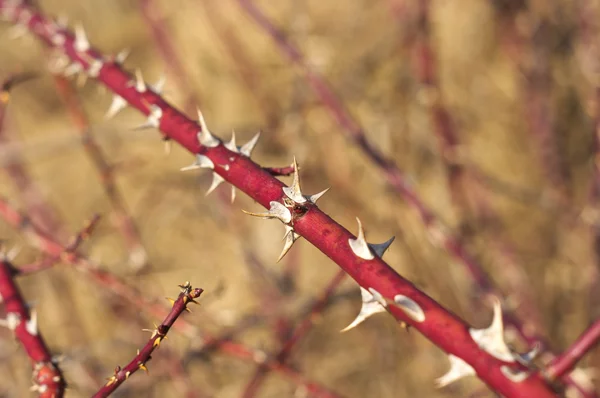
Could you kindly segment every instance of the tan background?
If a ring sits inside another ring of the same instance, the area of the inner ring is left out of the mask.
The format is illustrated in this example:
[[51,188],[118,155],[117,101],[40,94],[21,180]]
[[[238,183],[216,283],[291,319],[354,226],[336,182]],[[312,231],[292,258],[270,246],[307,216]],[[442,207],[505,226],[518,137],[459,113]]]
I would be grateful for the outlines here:
[[[597,79],[593,73],[595,54],[581,39],[581,5],[579,1],[530,2],[528,10],[510,15],[485,0],[432,1],[432,41],[438,58],[442,101],[450,111],[461,139],[460,160],[467,169],[487,177],[464,187],[467,196],[483,195],[503,222],[498,228],[481,221],[475,211],[460,215],[452,205],[443,164],[426,103],[428,93],[417,80],[411,65],[416,1],[285,1],[257,2],[305,53],[309,63],[326,76],[378,147],[395,160],[424,200],[450,228],[469,231],[466,246],[484,265],[495,282],[503,289],[502,256],[491,243],[501,238],[513,244],[545,326],[539,331],[560,352],[600,313],[589,298],[597,268],[590,238],[588,195],[592,175],[593,129],[590,102]],[[281,263],[276,265],[284,227],[274,221],[262,221],[245,216],[240,209],[259,209],[241,193],[233,206],[223,205],[228,186],[205,198],[210,179],[209,172],[178,172],[193,159],[179,147],[166,157],[157,131],[131,131],[144,119],[129,108],[110,121],[102,119],[111,100],[93,81],[78,89],[94,135],[116,168],[118,186],[141,233],[152,267],[134,276],[122,238],[112,222],[110,205],[102,191],[97,171],[81,147],[78,133],[55,90],[42,46],[30,35],[11,41],[7,24],[0,29],[1,74],[22,70],[37,72],[40,77],[14,88],[5,126],[15,146],[5,147],[0,163],[9,163],[11,151],[21,151],[32,180],[65,224],[55,235],[64,242],[96,212],[104,219],[81,251],[156,300],[178,294],[177,284],[187,280],[206,290],[202,308],[185,318],[218,335],[251,314],[265,319],[232,339],[274,353],[279,346],[268,320],[281,315],[296,320],[311,298],[317,296],[337,270],[337,266],[301,239]],[[348,141],[304,80],[301,72],[284,58],[267,35],[230,0],[156,1],[171,41],[185,68],[184,85],[169,75],[166,98],[182,108],[190,92],[197,97],[212,131],[227,140],[233,128],[242,144],[260,129],[264,133],[252,159],[265,166],[285,166],[296,156],[301,165],[304,191],[311,193],[333,187],[320,203],[321,208],[354,233],[356,215],[362,219],[370,241],[381,242],[393,234],[398,238],[385,258],[395,269],[473,325],[483,327],[491,321],[489,305],[473,304],[469,277],[459,263],[432,244],[419,218],[386,184],[379,171]],[[348,279],[338,291],[342,296],[323,313],[290,360],[302,373],[347,397],[440,397],[493,396],[473,377],[438,390],[432,382],[448,370],[446,355],[414,331],[404,332],[390,317],[380,313],[349,333],[338,333],[360,310],[358,286]],[[64,367],[73,397],[88,396],[118,364],[124,365],[149,336],[139,330],[156,322],[69,266],[57,264],[52,270],[18,280],[28,300],[38,309],[41,330],[54,352],[65,355]],[[136,1],[56,1],[39,1],[46,13],[68,15],[70,26],[81,20],[93,45],[108,54],[132,48],[126,68],[138,68],[151,83],[167,68],[157,50]],[[539,145],[527,122],[526,79],[518,59],[536,63],[529,34],[541,20],[549,27],[536,43],[549,61],[548,117],[558,143],[556,152],[568,171],[563,188],[550,180],[539,157]],[[251,376],[256,366],[218,353],[185,362],[193,386],[202,396],[237,397]],[[184,356],[190,342],[175,332],[149,364],[150,377],[138,373],[119,390],[122,396],[181,396],[165,368]],[[27,397],[30,373],[27,358],[8,332],[0,331],[0,397]],[[254,252],[275,277],[296,261],[297,290],[284,298],[264,300],[265,284],[244,258],[245,249]],[[0,220],[0,237],[24,248],[14,264],[28,264],[40,256],[21,234]],[[297,388],[277,375],[270,375],[259,397],[293,397]],[[525,59],[512,54],[505,21],[514,19],[525,39]],[[6,173],[0,173],[0,193],[26,212],[26,203]],[[237,64],[223,39],[225,29],[241,42],[247,63]],[[594,8],[583,15],[593,21],[599,17]],[[394,14],[393,5],[406,7]]]

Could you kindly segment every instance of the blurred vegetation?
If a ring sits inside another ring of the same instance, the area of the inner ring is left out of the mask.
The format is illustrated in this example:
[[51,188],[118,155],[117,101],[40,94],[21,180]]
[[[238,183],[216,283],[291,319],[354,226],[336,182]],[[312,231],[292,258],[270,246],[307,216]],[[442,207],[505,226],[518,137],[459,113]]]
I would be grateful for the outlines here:
[[[598,204],[590,194],[594,173],[595,91],[598,85],[596,30],[599,0],[513,2],[476,0],[430,2],[430,40],[436,60],[439,90],[424,85],[417,76],[415,50],[418,40],[417,0],[296,1],[256,2],[305,54],[308,64],[324,75],[364,128],[369,139],[396,162],[424,200],[484,266],[511,305],[519,306],[504,274],[505,253],[494,243],[509,242],[537,306],[542,327],[538,331],[560,353],[599,315],[598,266],[592,228],[598,221]],[[228,204],[229,186],[205,197],[211,179],[208,171],[179,173],[193,158],[175,145],[166,157],[158,131],[132,131],[144,118],[129,108],[110,121],[103,119],[112,97],[92,81],[77,89],[93,134],[114,167],[117,183],[147,249],[149,267],[134,273],[95,167],[81,145],[80,131],[72,122],[48,70],[48,52],[32,35],[10,40],[10,25],[2,24],[0,32],[1,75],[33,71],[38,77],[14,87],[2,133],[9,139],[0,148],[0,165],[9,166],[17,152],[42,201],[55,208],[63,228],[52,233],[65,243],[96,212],[104,219],[81,251],[155,300],[177,295],[177,284],[187,281],[206,290],[201,308],[185,318],[217,336],[252,316],[258,320],[231,338],[276,354],[282,339],[273,330],[274,321],[283,317],[296,322],[337,271],[337,265],[300,239],[280,264],[274,263],[281,249],[282,225],[246,217],[240,209],[255,210],[259,207],[241,193],[233,205]],[[43,0],[39,5],[47,14],[68,16],[70,27],[80,20],[92,44],[108,55],[130,47],[127,69],[139,68],[150,83],[167,71],[167,99],[196,117],[188,99],[193,95],[213,132],[227,140],[234,129],[241,144],[260,130],[263,134],[252,159],[265,166],[287,166],[295,155],[301,165],[303,189],[310,193],[333,187],[318,205],[352,232],[358,215],[371,242],[397,237],[385,259],[401,274],[471,324],[482,328],[491,321],[491,307],[478,300],[466,269],[433,243],[418,216],[386,183],[380,171],[341,134],[340,128],[307,84],[302,73],[281,54],[268,35],[232,0],[154,1],[152,17],[166,28],[168,39],[182,63],[184,75],[174,76],[168,59],[161,57],[139,1]],[[406,333],[390,316],[376,315],[349,333],[339,333],[357,314],[361,303],[356,283],[348,279],[288,362],[310,377],[347,397],[406,397],[493,396],[481,382],[472,377],[437,390],[432,382],[449,368],[446,355],[412,329]],[[50,270],[18,280],[27,298],[37,308],[41,330],[53,351],[66,356],[63,365],[73,397],[88,396],[118,365],[126,363],[149,336],[139,330],[158,322],[67,265],[58,264]],[[185,356],[193,343],[174,332],[149,363],[150,376],[134,375],[114,396],[180,397],[166,369],[181,357],[194,389],[209,397],[237,397],[257,366],[216,352],[200,357]],[[429,104],[433,97],[447,108],[458,135],[457,160],[469,176],[460,188],[468,205],[458,209],[453,200]],[[30,371],[27,357],[4,329],[0,334],[0,397],[19,397],[29,395]],[[26,237],[0,220],[0,238],[24,247],[15,264],[28,264],[41,256]],[[270,373],[258,397],[301,396],[296,386]],[[26,213],[31,201],[6,173],[0,173],[0,193]],[[292,285],[281,298],[266,295],[286,271],[294,277]],[[494,222],[475,204],[483,198],[500,222]],[[262,276],[247,253],[253,253],[269,272]],[[584,360],[583,367],[599,365],[598,351]]]

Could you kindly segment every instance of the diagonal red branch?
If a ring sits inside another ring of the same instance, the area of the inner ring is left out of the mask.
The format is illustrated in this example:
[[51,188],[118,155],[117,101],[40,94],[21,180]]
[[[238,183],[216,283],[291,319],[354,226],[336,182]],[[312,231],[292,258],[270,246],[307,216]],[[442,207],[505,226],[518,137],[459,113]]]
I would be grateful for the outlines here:
[[[149,117],[149,121],[157,125],[166,136],[174,140],[194,154],[205,156],[213,165],[215,172],[266,208],[282,209],[286,203],[294,212],[287,224],[335,262],[366,289],[371,288],[388,301],[405,298],[423,316],[411,317],[401,307],[391,306],[387,309],[396,318],[411,325],[443,350],[468,364],[479,377],[493,389],[507,397],[551,397],[555,395],[537,371],[521,380],[508,375],[512,373],[526,370],[524,366],[510,360],[500,360],[477,343],[471,335],[469,325],[403,278],[378,256],[358,256],[348,243],[358,239],[310,202],[290,204],[289,199],[283,192],[284,184],[241,153],[227,149],[222,143],[209,147],[200,145],[198,138],[201,127],[172,106],[145,85],[141,86],[113,60],[108,60],[90,46],[80,30],[77,38],[71,33],[29,6],[17,0],[0,0],[0,11],[3,17],[15,23],[21,23],[47,44],[55,48],[58,54],[66,57],[83,68],[84,72],[100,81],[115,94]],[[382,160],[387,168],[391,166]]]
[[557,379],[571,372],[582,358],[584,356],[597,345],[600,340],[600,320],[596,320],[565,352],[553,359],[544,371],[545,375],[551,380]]
[[29,310],[19,289],[13,279],[14,267],[5,259],[0,259],[0,300],[4,305],[6,315],[5,326],[12,330],[29,357],[33,367],[32,380],[34,384],[32,390],[38,392],[40,398],[61,398],[65,393],[66,383],[61,371],[55,362],[45,342],[38,329],[36,317],[31,315]]
[[157,326],[152,332],[152,336],[144,346],[130,362],[122,368],[117,366],[113,375],[109,379],[107,383],[93,396],[94,398],[107,397],[113,392],[134,373],[141,369],[147,371],[146,364],[151,358],[151,354],[159,347],[162,340],[166,338],[168,332],[180,315],[185,311],[190,311],[186,306],[190,303],[196,303],[195,299],[199,298],[204,289],[197,288],[193,288],[188,281],[185,284],[179,285],[182,290],[178,297],[173,303],[172,309],[167,315],[161,324]]

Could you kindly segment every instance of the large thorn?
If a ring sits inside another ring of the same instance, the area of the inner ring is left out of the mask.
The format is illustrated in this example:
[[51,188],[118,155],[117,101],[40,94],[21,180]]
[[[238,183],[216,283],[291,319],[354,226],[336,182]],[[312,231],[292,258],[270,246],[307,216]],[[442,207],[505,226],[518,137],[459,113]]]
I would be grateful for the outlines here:
[[150,86],[151,90],[157,94],[162,94],[166,83],[166,75],[162,74],[164,75],[161,75],[157,81],[157,82]]
[[293,227],[291,226],[285,225],[286,232],[285,233],[283,238],[284,242],[284,246],[283,249],[278,258],[277,261],[278,262],[285,256],[290,249],[294,243],[294,242],[301,236],[295,232]]
[[105,116],[105,119],[109,119],[113,118],[116,114],[125,108],[128,104],[126,100],[120,96],[118,95],[114,95],[110,106]]
[[121,50],[115,57],[115,62],[119,64],[123,64],[126,60],[129,55],[131,50],[128,48]]
[[201,131],[197,134],[200,144],[204,146],[209,148],[218,146],[220,142],[217,138],[213,136],[208,128],[202,113],[199,109],[197,110],[198,114],[199,122],[201,127]]
[[77,24],[74,29],[75,30],[75,34],[74,49],[78,52],[87,52],[90,48],[90,44],[88,40],[84,29],[81,24]]
[[448,356],[451,366],[449,371],[441,377],[435,380],[435,385],[439,388],[443,387],[466,376],[476,375],[475,371],[470,365],[460,358],[450,354]]
[[291,186],[282,188],[285,195],[292,200],[297,203],[306,203],[306,198],[302,194],[300,184],[298,168],[297,162],[294,156],[293,164],[294,168],[293,181]]
[[382,258],[384,254],[393,242],[395,240],[395,236],[392,236],[388,241],[378,244],[368,244],[369,248],[379,257]]
[[144,93],[147,89],[143,77],[141,70],[139,68],[135,70],[135,87],[136,91],[140,93]]
[[248,157],[251,157],[251,154],[255,147],[260,137],[260,132],[256,134],[255,134],[253,138],[239,148],[241,154],[242,154]]
[[425,321],[425,314],[421,307],[413,300],[406,296],[398,294],[394,297],[394,301],[395,305],[405,312],[410,318],[419,323]]
[[501,303],[497,298],[494,298],[493,309],[494,314],[491,325],[485,329],[475,329],[471,328],[469,331],[471,336],[480,348],[496,358],[506,362],[516,362],[513,354],[506,344],[504,338],[504,333]]
[[182,171],[186,171],[193,170],[201,168],[205,168],[214,169],[214,163],[207,157],[203,155],[196,155],[196,160],[192,165],[184,167],[180,169]]
[[225,147],[231,151],[238,153],[239,151],[237,145],[236,147],[236,142],[235,131],[232,130],[232,136],[230,141],[224,144]]
[[373,260],[374,256],[370,249],[368,244],[365,239],[364,232],[360,219],[357,216],[358,228],[358,235],[356,239],[349,239],[348,241],[351,249],[355,255],[363,259],[368,260]]
[[317,201],[326,193],[331,189],[329,188],[327,188],[322,191],[316,194],[311,195],[306,198],[311,202],[311,203],[316,204]]
[[385,306],[384,307],[385,302],[379,293],[373,290],[371,292],[367,290],[360,286],[361,295],[362,299],[362,306],[360,311],[356,318],[351,322],[348,326],[341,330],[341,332],[345,332],[352,329],[357,326],[372,315],[386,311]]
[[163,112],[159,106],[155,105],[150,105],[150,113],[147,117],[146,122],[139,126],[134,129],[136,130],[140,130],[148,128],[159,128],[160,124],[160,119],[162,118]]
[[213,172],[213,179],[211,185],[207,191],[205,195],[206,196],[207,196],[215,190],[219,185],[225,181],[224,178],[215,172]]
[[26,321],[25,326],[26,329],[30,335],[35,336],[39,333],[38,332],[37,311],[33,308],[30,312],[30,316],[29,320]]
[[250,212],[243,210],[242,211],[248,215],[255,216],[261,218],[270,219],[275,218],[281,220],[284,224],[288,224],[291,221],[292,217],[290,210],[280,203],[281,202],[271,201],[270,204],[270,208],[268,212],[264,213],[258,213]]

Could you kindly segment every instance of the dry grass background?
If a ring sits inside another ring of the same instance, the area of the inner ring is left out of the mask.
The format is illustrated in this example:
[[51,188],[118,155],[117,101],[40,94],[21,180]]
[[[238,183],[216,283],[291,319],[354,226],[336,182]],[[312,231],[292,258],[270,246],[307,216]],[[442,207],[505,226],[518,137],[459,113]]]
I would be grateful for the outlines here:
[[[592,176],[593,122],[589,103],[597,80],[587,67],[594,54],[581,44],[580,1],[533,1],[516,14],[523,33],[542,20],[548,28],[538,40],[525,43],[527,58],[535,47],[545,54],[550,70],[549,92],[542,95],[549,105],[548,117],[557,141],[557,153],[567,169],[564,191],[547,177],[539,153],[540,146],[527,122],[526,78],[507,42],[509,13],[485,0],[433,1],[431,7],[433,45],[439,60],[441,95],[461,135],[460,158],[466,169],[487,176],[486,182],[471,181],[464,189],[467,196],[484,195],[503,222],[499,226],[482,222],[475,210],[460,215],[453,207],[438,144],[424,98],[428,95],[413,73],[410,38],[415,29],[415,1],[259,1],[258,3],[305,53],[310,63],[325,76],[365,128],[368,136],[403,169],[425,201],[454,231],[467,231],[466,247],[482,262],[500,289],[506,286],[501,255],[491,243],[500,238],[512,242],[545,326],[539,332],[560,352],[600,313],[590,296],[597,267],[589,227],[579,216],[589,205],[588,194]],[[96,212],[104,219],[81,251],[156,300],[177,295],[177,284],[187,280],[206,290],[201,308],[185,318],[216,335],[253,315],[260,321],[232,338],[271,353],[280,347],[270,321],[282,315],[295,320],[338,270],[335,264],[301,239],[281,264],[274,263],[281,248],[282,225],[247,217],[240,209],[257,210],[257,206],[241,194],[232,207],[217,198],[230,194],[227,186],[204,198],[211,177],[205,172],[179,173],[179,168],[192,162],[191,156],[176,146],[166,157],[157,131],[131,131],[143,118],[133,110],[125,110],[109,122],[102,119],[111,99],[92,82],[77,90],[92,125],[92,132],[117,170],[117,182],[140,232],[152,267],[136,275],[131,269],[123,240],[111,219],[111,210],[95,170],[55,89],[42,46],[31,36],[9,41],[7,24],[0,31],[1,74],[22,70],[39,73],[39,77],[15,87],[4,128],[14,145],[2,151],[2,165],[9,163],[11,151],[21,151],[27,171],[47,202],[55,208],[65,227],[54,235],[64,241]],[[419,218],[387,185],[382,175],[343,134],[296,69],[279,53],[269,37],[230,0],[155,1],[186,72],[183,88],[196,95],[212,131],[227,140],[233,128],[242,144],[260,129],[263,133],[253,159],[266,166],[284,166],[297,156],[306,193],[332,187],[319,206],[353,232],[359,215],[371,241],[380,242],[392,235],[398,237],[385,258],[395,269],[474,326],[489,324],[491,308],[474,298],[469,277],[456,261],[432,244]],[[438,390],[432,382],[448,370],[446,355],[413,330],[405,332],[388,316],[378,314],[351,332],[338,333],[359,312],[359,290],[349,278],[339,290],[340,298],[328,307],[290,360],[309,377],[348,397],[430,397],[467,396],[487,389],[473,377]],[[27,298],[38,310],[41,329],[54,352],[65,354],[64,369],[71,387],[69,397],[88,396],[116,365],[126,363],[148,336],[139,330],[159,321],[122,302],[109,291],[67,265],[57,264],[52,270],[19,279]],[[128,69],[139,67],[150,82],[166,69],[136,1],[43,1],[40,6],[49,14],[63,14],[83,24],[92,43],[107,54],[131,47]],[[114,396],[180,397],[166,369],[181,357],[194,389],[209,397],[238,397],[256,366],[218,353],[199,358],[186,358],[191,342],[174,332],[149,363],[150,377],[139,373]],[[8,332],[0,332],[0,397],[27,397],[30,373],[28,360]],[[297,290],[281,299],[262,300],[268,282],[256,275],[243,253],[251,249],[274,276],[295,268]],[[0,237],[25,248],[14,263],[27,264],[40,256],[23,235],[0,220]],[[295,386],[271,373],[259,397],[295,396]],[[239,39],[250,59],[243,66],[235,62],[222,39],[224,28]],[[7,173],[0,173],[0,192],[25,211],[26,203]],[[179,107],[185,106],[187,93],[175,84],[168,84],[167,98]],[[391,4],[406,6],[399,17],[391,11]],[[255,89],[251,90],[242,79],[248,72]],[[83,375],[81,365],[90,371],[91,378]]]

